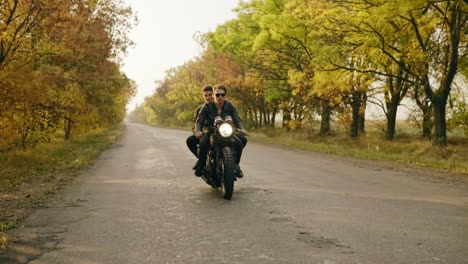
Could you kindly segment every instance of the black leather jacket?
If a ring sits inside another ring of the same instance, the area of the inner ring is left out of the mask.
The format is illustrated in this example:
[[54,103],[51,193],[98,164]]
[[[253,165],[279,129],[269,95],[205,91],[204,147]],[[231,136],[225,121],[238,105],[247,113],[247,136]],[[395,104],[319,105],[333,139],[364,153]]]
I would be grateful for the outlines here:
[[207,103],[204,103],[202,104],[196,108],[195,113],[194,111],[194,116],[192,125],[192,129],[191,127],[193,133],[197,132],[196,131],[196,123],[201,110]]
[[227,116],[231,116],[233,120],[235,127],[241,129],[245,129],[242,123],[238,113],[236,109],[230,101],[225,100],[222,107],[220,115],[218,112],[215,103],[211,102],[205,105],[200,112],[197,120],[196,125],[195,131],[201,131],[205,124],[208,126],[209,132],[213,132],[213,128],[214,122],[215,117],[219,115],[224,119]]

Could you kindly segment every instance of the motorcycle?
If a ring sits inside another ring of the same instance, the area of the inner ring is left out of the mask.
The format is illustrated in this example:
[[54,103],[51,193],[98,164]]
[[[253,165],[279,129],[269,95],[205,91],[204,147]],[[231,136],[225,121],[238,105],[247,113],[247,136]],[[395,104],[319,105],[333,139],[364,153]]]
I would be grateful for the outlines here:
[[239,171],[239,166],[235,163],[236,155],[234,146],[235,142],[234,136],[238,133],[242,133],[242,130],[234,128],[232,117],[227,115],[223,121],[222,116],[216,116],[214,122],[214,132],[211,136],[209,141],[210,143],[210,147],[206,161],[202,178],[207,184],[214,188],[220,188],[224,199],[229,200],[231,199],[234,191],[234,183],[236,180],[236,175]]

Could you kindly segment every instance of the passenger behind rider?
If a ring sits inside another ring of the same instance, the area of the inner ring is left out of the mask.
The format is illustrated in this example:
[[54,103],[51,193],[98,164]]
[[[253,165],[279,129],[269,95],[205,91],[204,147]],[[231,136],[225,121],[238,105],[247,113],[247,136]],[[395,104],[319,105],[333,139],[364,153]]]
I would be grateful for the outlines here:
[[[199,159],[198,164],[203,165],[196,168],[195,173],[196,176],[202,176],[204,167],[206,163],[207,154],[210,146],[209,141],[211,135],[214,131],[214,120],[216,116],[221,116],[223,119],[227,116],[231,116],[235,127],[239,129],[244,133],[248,134],[244,127],[237,111],[233,104],[225,98],[227,91],[226,87],[222,85],[216,85],[214,88],[216,97],[215,97],[213,102],[207,103],[201,110],[198,116],[195,129],[195,136],[200,140],[199,149]],[[236,152],[236,164],[238,165],[235,173],[238,178],[243,178],[243,173],[239,165],[241,158],[243,149],[247,143],[246,137],[237,133],[234,137],[235,140],[234,145]],[[202,130],[206,123],[208,127],[208,131],[205,135]]]
[[[208,103],[213,101],[213,87],[209,85],[207,85],[202,88],[203,97],[204,99],[204,103],[197,107],[194,113],[194,117],[192,127],[192,132],[195,133],[196,123],[199,114],[202,108]],[[192,134],[192,135],[187,138],[186,141],[187,146],[192,153],[198,158],[198,152],[199,138]],[[198,160],[197,161],[193,167],[194,171],[197,168],[198,164]]]

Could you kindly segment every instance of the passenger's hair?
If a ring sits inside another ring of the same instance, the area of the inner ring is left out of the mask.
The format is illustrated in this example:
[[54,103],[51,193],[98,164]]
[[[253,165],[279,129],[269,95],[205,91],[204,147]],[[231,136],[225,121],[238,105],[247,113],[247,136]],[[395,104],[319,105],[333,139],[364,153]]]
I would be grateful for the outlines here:
[[203,92],[209,92],[207,91],[212,92],[213,92],[213,87],[211,85],[207,85],[202,88]]
[[220,84],[219,84],[214,86],[214,90],[219,89],[224,90],[227,95],[227,89],[224,85]]

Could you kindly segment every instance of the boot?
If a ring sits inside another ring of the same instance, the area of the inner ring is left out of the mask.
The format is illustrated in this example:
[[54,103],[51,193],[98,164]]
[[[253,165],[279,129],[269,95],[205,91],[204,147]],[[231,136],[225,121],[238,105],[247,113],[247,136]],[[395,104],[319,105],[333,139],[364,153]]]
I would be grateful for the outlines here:
[[239,164],[237,164],[235,165],[234,174],[235,174],[237,178],[243,178],[244,176]]
[[199,165],[199,161],[197,160],[195,164],[193,165],[192,169],[195,170],[197,169]]
[[206,160],[199,160],[198,163],[198,165],[195,170],[195,176],[200,177],[203,175],[204,164],[206,164]]

